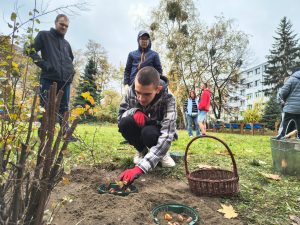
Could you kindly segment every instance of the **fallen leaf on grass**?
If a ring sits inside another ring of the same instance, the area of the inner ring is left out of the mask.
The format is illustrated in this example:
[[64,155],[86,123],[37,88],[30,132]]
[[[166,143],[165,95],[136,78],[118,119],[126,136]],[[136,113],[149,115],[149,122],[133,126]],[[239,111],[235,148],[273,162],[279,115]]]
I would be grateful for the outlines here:
[[225,156],[230,155],[229,152],[225,151],[223,152],[216,152],[217,155],[220,155]]
[[294,222],[291,224],[300,225],[300,218],[294,215],[289,215],[289,218]]
[[224,218],[230,219],[232,218],[236,218],[238,215],[235,211],[231,205],[228,205],[228,206],[224,204],[221,204],[222,209],[218,209],[217,211],[223,213],[224,213]]
[[281,180],[281,179],[280,175],[274,174],[270,174],[262,173],[260,174],[267,178],[275,180],[279,181],[277,180]]
[[203,169],[218,169],[221,167],[216,166],[212,166],[204,164],[198,164],[198,166],[197,164],[198,168]]

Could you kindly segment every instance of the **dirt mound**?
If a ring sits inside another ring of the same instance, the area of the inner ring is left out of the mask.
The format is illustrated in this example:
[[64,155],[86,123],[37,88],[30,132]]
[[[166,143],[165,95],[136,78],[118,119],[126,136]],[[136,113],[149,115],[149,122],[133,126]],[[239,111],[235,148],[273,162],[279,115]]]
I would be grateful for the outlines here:
[[190,192],[187,184],[177,179],[158,179],[156,175],[152,173],[143,176],[135,182],[136,187],[138,188],[139,192],[125,197],[108,194],[97,194],[96,185],[111,182],[116,179],[122,170],[113,170],[102,168],[78,168],[72,171],[70,178],[70,184],[66,185],[62,182],[57,186],[52,194],[49,202],[49,206],[60,201],[66,196],[73,200],[67,202],[59,211],[55,216],[52,224],[55,225],[144,225],[150,225],[154,224],[151,218],[151,209],[160,204],[167,203],[176,203],[185,204],[196,209],[200,216],[201,220],[198,224],[242,224],[242,222],[236,219],[229,220],[224,218],[221,214],[216,211],[221,208],[218,200],[214,198],[201,198],[194,195]]

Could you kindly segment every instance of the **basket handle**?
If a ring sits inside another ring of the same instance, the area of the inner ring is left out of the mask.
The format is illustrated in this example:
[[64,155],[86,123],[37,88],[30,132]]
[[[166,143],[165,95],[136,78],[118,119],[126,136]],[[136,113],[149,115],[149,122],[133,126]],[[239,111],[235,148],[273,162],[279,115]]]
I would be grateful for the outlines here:
[[289,137],[293,135],[295,133],[291,134],[293,132],[295,131],[293,131],[289,133],[287,133],[289,128],[292,123],[293,122],[295,126],[297,132],[296,133],[297,135],[298,129],[297,124],[295,120],[294,119],[290,119],[288,123],[286,128],[284,137],[288,138]]
[[209,138],[214,139],[220,142],[225,146],[227,150],[230,155],[232,161],[233,167],[233,173],[235,177],[238,177],[237,168],[235,160],[232,152],[226,143],[220,139],[214,136],[208,135],[204,135],[206,136],[198,136],[192,139],[188,144],[185,151],[184,160],[186,173],[187,177],[190,173],[188,167],[187,159],[187,155],[190,145],[196,140],[200,138]]

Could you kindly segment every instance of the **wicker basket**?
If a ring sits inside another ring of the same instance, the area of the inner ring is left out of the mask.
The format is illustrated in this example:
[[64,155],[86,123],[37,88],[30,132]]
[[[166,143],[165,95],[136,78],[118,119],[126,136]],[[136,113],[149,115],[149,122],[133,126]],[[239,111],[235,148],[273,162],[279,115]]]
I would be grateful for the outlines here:
[[[236,163],[233,155],[227,144],[223,141],[216,137],[207,135],[205,136],[201,136],[193,138],[187,145],[184,158],[186,174],[189,184],[191,191],[195,194],[201,196],[205,195],[206,196],[224,196],[233,195],[239,192],[239,185],[238,183],[239,179],[237,171]],[[214,139],[222,143],[226,148],[232,160],[233,168],[233,172],[231,171],[214,168],[207,168],[199,169],[190,173],[188,167],[187,156],[189,148],[194,141],[201,138],[207,138]]]

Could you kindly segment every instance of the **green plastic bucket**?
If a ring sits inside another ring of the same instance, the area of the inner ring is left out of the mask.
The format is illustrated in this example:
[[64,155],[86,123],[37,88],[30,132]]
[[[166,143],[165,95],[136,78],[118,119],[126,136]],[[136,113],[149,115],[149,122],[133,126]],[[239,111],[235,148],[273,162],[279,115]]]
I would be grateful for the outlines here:
[[189,225],[193,225],[196,224],[199,219],[199,216],[195,209],[192,208],[185,205],[174,203],[176,204],[163,204],[153,208],[151,212],[153,220],[155,223],[160,225],[159,219],[157,217],[158,213],[161,212],[172,212],[178,214],[185,214],[193,219],[189,224]]
[[272,152],[273,166],[274,170],[280,172],[281,174],[292,175],[300,175],[300,140],[292,139],[285,139],[277,140],[273,138],[270,139]]

